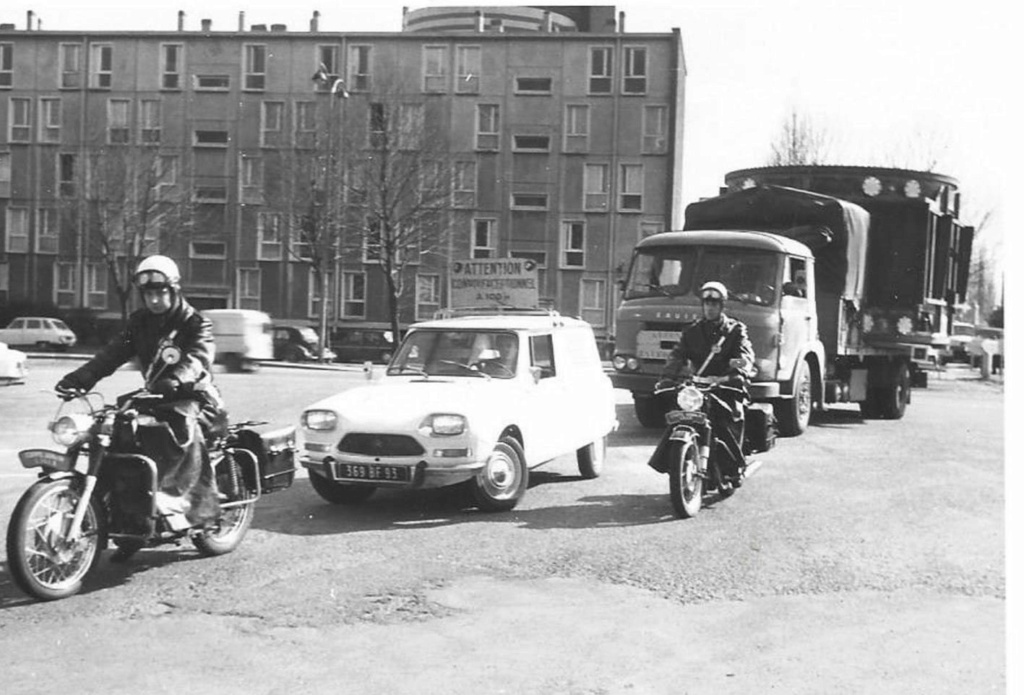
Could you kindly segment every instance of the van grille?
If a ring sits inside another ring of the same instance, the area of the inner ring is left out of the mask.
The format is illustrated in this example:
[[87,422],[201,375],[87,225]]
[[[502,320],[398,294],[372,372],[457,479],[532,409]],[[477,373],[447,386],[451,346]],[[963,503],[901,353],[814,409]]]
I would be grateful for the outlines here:
[[405,435],[377,434],[367,433],[350,433],[345,435],[339,444],[338,449],[343,452],[369,456],[418,456],[424,453],[422,446],[413,438]]

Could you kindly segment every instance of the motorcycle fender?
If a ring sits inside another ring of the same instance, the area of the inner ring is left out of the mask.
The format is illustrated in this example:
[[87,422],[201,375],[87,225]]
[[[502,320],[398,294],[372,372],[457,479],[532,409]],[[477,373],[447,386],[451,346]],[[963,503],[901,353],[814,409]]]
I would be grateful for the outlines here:
[[660,473],[667,473],[669,469],[669,465],[667,457],[671,442],[692,439],[695,435],[691,429],[684,427],[677,427],[670,429],[666,429],[648,462],[648,466]]
[[695,438],[695,433],[690,428],[676,428],[669,434],[669,441],[678,441],[682,442],[691,441]]

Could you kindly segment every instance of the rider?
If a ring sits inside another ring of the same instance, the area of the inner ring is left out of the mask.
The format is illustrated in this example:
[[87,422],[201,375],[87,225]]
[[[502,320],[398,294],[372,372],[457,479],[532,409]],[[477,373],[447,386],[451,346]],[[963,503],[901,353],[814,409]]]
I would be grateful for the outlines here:
[[754,354],[745,324],[725,314],[723,310],[728,291],[722,282],[708,281],[700,289],[703,317],[684,330],[677,345],[670,353],[655,391],[694,376],[708,377],[723,387],[715,390],[709,415],[713,431],[723,440],[733,465],[722,469],[724,477],[738,487],[741,483],[746,463],[742,450],[744,423],[744,406],[749,400],[747,383],[754,373]]
[[[86,363],[63,377],[55,386],[59,394],[70,395],[88,390],[129,360],[137,360],[150,392],[164,396],[164,401],[153,409],[153,415],[167,426],[138,428],[143,448],[156,459],[160,479],[156,505],[163,514],[183,512],[192,526],[218,518],[219,506],[211,465],[200,425],[223,422],[226,418],[221,397],[212,382],[212,365],[215,351],[211,323],[187,302],[181,292],[179,271],[175,262],[166,256],[153,255],[143,259],[133,277],[145,307],[132,312],[123,332]],[[159,357],[161,349],[172,344],[181,350],[181,359],[175,364],[166,364]]]

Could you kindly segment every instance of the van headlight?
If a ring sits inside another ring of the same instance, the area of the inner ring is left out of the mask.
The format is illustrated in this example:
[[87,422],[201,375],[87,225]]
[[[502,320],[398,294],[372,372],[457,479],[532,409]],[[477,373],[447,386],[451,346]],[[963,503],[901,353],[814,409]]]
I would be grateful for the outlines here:
[[429,415],[424,419],[418,429],[419,433],[423,436],[454,436],[462,434],[467,430],[467,422],[464,416],[457,414],[448,414],[442,413]]
[[685,411],[699,411],[704,401],[704,396],[699,389],[692,386],[686,386],[677,393],[677,403],[680,408]]
[[329,431],[333,430],[337,427],[338,417],[335,412],[328,410],[306,410],[301,417],[301,423],[304,428],[316,431]]
[[88,414],[69,414],[61,417],[51,424],[51,430],[54,441],[61,446],[70,447],[81,442],[88,436],[93,420]]

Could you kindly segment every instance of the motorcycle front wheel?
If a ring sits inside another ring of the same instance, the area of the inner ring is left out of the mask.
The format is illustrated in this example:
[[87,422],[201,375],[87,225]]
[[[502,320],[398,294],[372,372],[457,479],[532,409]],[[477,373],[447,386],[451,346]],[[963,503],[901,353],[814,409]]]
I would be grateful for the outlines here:
[[699,469],[699,452],[692,441],[672,441],[669,452],[669,484],[671,501],[675,514],[680,518],[691,518],[701,510],[704,481]]
[[29,488],[16,505],[8,528],[6,546],[9,568],[14,581],[22,591],[40,600],[56,600],[74,595],[81,589],[83,580],[99,559],[103,532],[103,518],[93,503],[89,505],[83,518],[81,532],[77,541],[69,543],[67,538],[80,494],[77,482],[68,478],[54,481],[39,481]]

